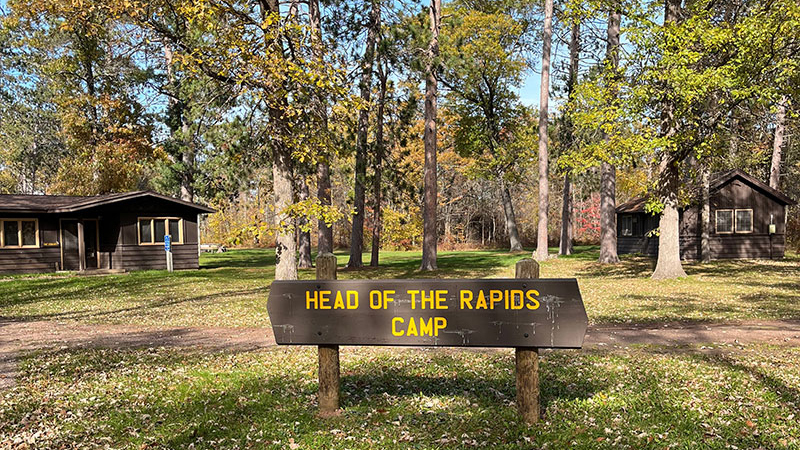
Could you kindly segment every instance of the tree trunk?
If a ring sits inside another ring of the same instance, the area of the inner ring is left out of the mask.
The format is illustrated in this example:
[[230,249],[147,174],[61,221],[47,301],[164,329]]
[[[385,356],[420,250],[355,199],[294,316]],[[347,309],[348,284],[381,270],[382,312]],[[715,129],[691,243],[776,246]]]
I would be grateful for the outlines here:
[[439,53],[439,45],[438,40],[441,16],[441,0],[431,0],[429,10],[431,34],[428,50],[428,63],[426,73],[426,87],[424,107],[424,148],[425,152],[424,171],[423,231],[423,239],[422,258],[420,270],[428,271],[437,270],[437,243],[438,239],[437,216],[438,189],[437,182],[437,137],[436,132],[437,120],[438,70],[435,64]]
[[[180,92],[177,86],[173,69],[174,56],[171,44],[167,41],[163,46],[169,94],[168,97],[168,109],[178,116],[181,127],[181,139],[182,139],[180,160],[182,167],[181,171],[178,175],[180,187],[180,198],[185,201],[193,202],[194,198],[193,181],[194,181],[195,151],[190,133],[191,133],[190,126],[185,113],[185,103],[179,98]],[[175,132],[174,125],[170,125],[170,131],[174,139]]]
[[[297,280],[296,242],[293,228],[285,225],[291,223],[291,219],[285,211],[293,202],[294,197],[292,175],[292,166],[291,151],[285,142],[285,136],[288,132],[287,127],[287,121],[283,114],[283,108],[273,106],[268,108],[269,119],[277,134],[276,138],[272,139],[273,165],[273,180],[275,219],[277,228],[276,245],[276,261],[275,280]],[[266,14],[280,14],[279,0],[265,0],[261,2],[263,18],[266,19]],[[268,40],[266,44],[274,54],[283,55],[283,50],[279,41],[275,40]],[[289,101],[285,98],[279,99],[284,102]]]
[[562,205],[562,219],[559,250],[559,255],[571,255],[573,252],[574,229],[573,224],[573,190],[569,172],[564,177],[564,183]]
[[701,173],[702,187],[702,191],[701,214],[700,218],[701,224],[701,240],[700,257],[701,261],[706,262],[711,261],[710,242],[710,195],[709,174],[708,169],[703,168]]
[[[600,223],[601,229],[599,262],[607,264],[619,263],[617,248],[616,196],[616,168],[608,162],[602,162],[601,167],[601,188],[600,192],[601,198]],[[613,72],[610,78],[614,84],[618,76],[620,31],[621,13],[616,5],[609,15],[607,30],[607,45],[606,58],[610,67]],[[604,140],[608,141],[608,137],[604,136]]]
[[190,125],[185,115],[182,111],[181,118],[182,124],[183,146],[181,155],[182,171],[180,178],[180,197],[183,201],[194,202],[194,190],[193,185],[194,181],[195,157],[194,140],[192,139]]
[[537,232],[537,246],[533,256],[538,260],[545,260],[548,256],[548,216],[549,208],[548,129],[549,80],[550,74],[551,47],[552,37],[553,0],[545,0],[545,10],[541,80],[540,91],[540,106],[538,130],[538,170],[539,204]]
[[506,228],[508,232],[510,247],[510,251],[521,251],[522,247],[519,236],[515,215],[509,189],[505,181],[501,181],[501,196]]
[[[561,228],[559,248],[559,255],[571,255],[573,251],[573,190],[569,172],[568,170],[564,176],[564,181],[562,201],[562,207]],[[574,91],[577,80],[579,67],[580,37],[580,22],[576,21],[572,24],[570,46],[570,62],[567,86],[568,98],[569,103],[574,102]],[[565,135],[564,144],[568,152],[574,150],[576,146],[576,142],[574,127],[571,118],[567,115],[565,118]]]
[[347,267],[352,268],[358,268],[363,267],[363,252],[365,209],[365,193],[369,118],[369,114],[372,84],[373,66],[377,36],[380,25],[380,0],[373,0],[370,13],[364,55],[361,66],[360,95],[365,107],[359,111],[357,130],[357,137],[355,163],[354,204],[355,215],[353,215],[351,236],[350,255]]
[[[309,0],[309,24],[314,40],[314,55],[319,63],[324,63],[323,56],[323,47],[321,25],[321,14],[319,0]],[[317,164],[317,197],[320,204],[326,206],[331,206],[331,186],[329,161],[322,154]],[[318,222],[318,254],[333,253],[333,227],[320,218]],[[316,108],[320,121],[320,127],[327,132],[328,125],[327,114],[327,106],[324,99],[318,96],[314,99]]]
[[[298,218],[299,236],[298,242],[299,240],[298,250],[299,254],[298,265],[299,268],[309,268],[313,267],[311,257],[311,237],[310,230],[304,230],[305,227],[308,221],[305,217]],[[310,196],[309,189],[305,176],[301,176],[299,181],[298,200],[303,201],[307,200]]]
[[619,263],[617,251],[617,230],[615,198],[616,180],[616,168],[612,165],[604,162],[601,164],[600,209],[600,225],[601,229],[600,244],[600,252],[599,263]]
[[679,176],[677,162],[668,160],[663,163],[659,179],[664,189],[661,199],[664,206],[659,223],[659,243],[657,264],[652,279],[668,279],[687,276],[681,265],[680,252],[679,225],[679,216],[677,195],[679,182]]
[[780,171],[782,155],[782,149],[784,142],[786,111],[788,100],[785,96],[779,101],[776,117],[775,130],[769,182],[770,188],[779,189],[780,183]]
[[[657,264],[652,279],[666,279],[686,276],[681,264],[680,253],[679,218],[677,195],[680,181],[679,176],[679,164],[668,151],[664,150],[659,167],[659,184],[660,198],[664,208],[659,221],[659,246]],[[662,135],[668,137],[675,134],[673,112],[672,105],[669,100],[665,100],[662,116]],[[680,8],[681,0],[666,0],[664,24],[675,23],[680,18]]]
[[379,267],[379,259],[381,235],[381,191],[382,163],[384,152],[384,146],[383,135],[386,90],[388,74],[380,54],[378,56],[378,72],[380,85],[377,112],[374,176],[373,195],[374,195],[372,245],[371,254],[370,267]]

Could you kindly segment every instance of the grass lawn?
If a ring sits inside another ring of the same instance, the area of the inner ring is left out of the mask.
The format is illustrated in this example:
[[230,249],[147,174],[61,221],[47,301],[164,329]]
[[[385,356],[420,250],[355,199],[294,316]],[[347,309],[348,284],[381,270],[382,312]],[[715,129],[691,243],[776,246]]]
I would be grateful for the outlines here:
[[509,350],[490,352],[364,348],[342,349],[343,415],[326,421],[316,419],[316,351],[308,348],[277,349],[250,353],[187,354],[165,349],[56,351],[29,355],[23,362],[20,384],[0,396],[0,445],[26,441],[30,448],[165,448],[234,449],[250,448],[327,449],[551,448],[712,449],[800,448],[800,348],[755,346],[744,348],[635,348],[624,351],[564,351],[543,353],[541,366],[543,421],[530,429],[519,422],[514,408],[513,353]]
[[[497,449],[625,448],[800,449],[800,348],[763,345],[710,347],[702,343],[689,347],[642,346],[543,352],[540,371],[543,421],[532,428],[519,423],[514,406],[514,351],[348,347],[342,348],[342,416],[325,421],[315,418],[317,385],[315,348],[281,347],[249,352],[206,352],[161,348],[135,349],[97,349],[57,348],[21,354],[16,385],[0,393],[0,448],[250,449],[456,449],[477,447]],[[202,270],[169,273],[156,271],[97,277],[59,276],[10,277],[0,280],[0,316],[17,319],[158,326],[269,326],[265,304],[273,274],[273,253],[267,250],[244,250],[202,256]],[[723,321],[741,319],[800,318],[800,257],[793,255],[782,261],[734,261],[686,264],[687,279],[654,282],[648,278],[653,260],[627,256],[619,266],[598,266],[596,248],[579,248],[577,255],[543,262],[543,277],[578,277],[591,322]],[[481,277],[511,277],[516,260],[528,255],[500,251],[440,252],[438,273],[418,274],[419,252],[385,252],[383,268],[340,272],[340,278]],[[311,270],[300,273],[303,278],[314,277]]]
[[[274,276],[274,253],[270,250],[235,250],[227,253],[201,255],[201,270],[175,272],[155,271],[134,272],[129,274],[88,277],[63,275],[12,277],[0,279],[0,317],[28,320],[51,320],[155,326],[269,327],[266,306],[269,286]],[[597,247],[578,247],[576,255],[545,261],[541,270],[543,277],[577,277],[580,284],[590,321],[594,323],[700,321],[751,319],[800,318],[800,256],[792,253],[783,261],[716,261],[708,264],[688,263],[684,266],[689,276],[680,280],[656,281],[648,279],[655,261],[647,258],[625,256],[621,264],[610,266],[597,264]],[[383,252],[381,268],[340,272],[340,279],[437,277],[448,278],[513,277],[514,263],[530,253],[510,254],[505,251],[440,252],[439,269],[436,273],[418,273],[420,252]],[[301,271],[301,278],[314,278],[312,269]],[[346,253],[339,253],[340,266],[347,261]]]

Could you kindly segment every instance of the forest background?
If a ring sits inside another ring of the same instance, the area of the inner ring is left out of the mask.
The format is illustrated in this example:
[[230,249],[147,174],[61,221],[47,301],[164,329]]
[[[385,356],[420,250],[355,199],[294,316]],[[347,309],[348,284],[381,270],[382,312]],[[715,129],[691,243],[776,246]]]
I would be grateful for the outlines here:
[[[276,246],[276,251],[300,255],[291,265],[310,266],[312,249],[351,248],[350,267],[362,266],[361,252],[373,247],[372,262],[378,265],[378,250],[423,249],[423,268],[435,268],[435,250],[499,246],[521,251],[523,245],[560,245],[560,253],[568,253],[572,242],[602,244],[601,260],[616,261],[613,205],[643,195],[654,214],[698,200],[712,172],[738,167],[800,199],[800,123],[796,108],[800,95],[800,6],[791,0],[678,1],[546,0],[464,0],[419,2],[370,0],[242,1],[233,0],[77,1],[10,0],[0,6],[0,193],[91,195],[145,189],[216,207],[203,226],[203,241],[242,247]],[[520,86],[534,74],[543,84],[541,101],[532,108],[520,99]],[[788,247],[800,250],[800,214],[789,209]],[[292,278],[291,268],[277,276]]]

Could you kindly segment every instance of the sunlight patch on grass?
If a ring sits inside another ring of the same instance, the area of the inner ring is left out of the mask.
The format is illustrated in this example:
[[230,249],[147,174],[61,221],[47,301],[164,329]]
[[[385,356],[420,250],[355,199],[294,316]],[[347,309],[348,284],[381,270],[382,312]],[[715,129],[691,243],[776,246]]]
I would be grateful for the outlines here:
[[[274,253],[269,249],[259,250],[235,250],[220,254],[204,254],[201,258],[202,269],[169,273],[162,271],[133,272],[129,274],[88,277],[75,276],[15,277],[0,281],[0,317],[30,320],[49,320],[165,327],[184,326],[269,327],[266,301],[274,274]],[[626,255],[619,265],[602,265],[597,263],[596,247],[577,247],[574,255],[546,260],[541,266],[541,276],[551,278],[576,277],[579,281],[591,323],[672,322],[800,318],[800,258],[795,253],[780,261],[747,260],[684,264],[689,277],[683,279],[656,281],[649,278],[654,263],[653,259]],[[441,252],[438,259],[439,271],[419,272],[420,252],[382,252],[381,267],[339,271],[339,279],[448,278],[513,278],[515,262],[529,255],[498,250]],[[314,279],[314,269],[300,270],[300,279]],[[346,263],[348,254],[338,251],[340,269]]]
[[33,353],[24,359],[19,384],[0,397],[0,442],[26,441],[39,448],[110,446],[116,448],[252,448],[488,448],[666,448],[725,448],[730,444],[743,448],[796,448],[800,443],[800,423],[796,419],[800,398],[800,348],[756,346],[707,349],[644,347],[622,353],[598,351],[545,352],[541,359],[543,421],[531,428],[519,423],[514,406],[513,351],[465,351],[442,349],[347,348],[342,349],[343,416],[323,422],[316,418],[316,351],[306,346],[236,354],[182,353],[167,349],[54,351]]

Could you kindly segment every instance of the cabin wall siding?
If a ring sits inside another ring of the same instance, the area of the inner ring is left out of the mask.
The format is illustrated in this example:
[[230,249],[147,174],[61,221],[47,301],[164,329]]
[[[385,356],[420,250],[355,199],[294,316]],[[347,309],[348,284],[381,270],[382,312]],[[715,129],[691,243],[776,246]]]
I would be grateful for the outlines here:
[[39,233],[39,247],[33,248],[20,248],[8,247],[0,248],[0,273],[28,273],[51,272],[58,270],[61,259],[58,220],[51,216],[38,214],[16,214],[0,213],[0,218],[7,219],[38,219]]
[[148,198],[137,198],[117,204],[104,205],[74,213],[56,214],[22,214],[0,213],[0,218],[36,218],[39,222],[40,248],[0,248],[0,273],[37,273],[61,270],[61,248],[60,219],[90,219],[98,221],[99,238],[98,255],[98,268],[107,269],[141,270],[166,269],[166,256],[163,244],[155,245],[138,245],[137,221],[138,217],[179,217],[183,219],[183,244],[172,244],[174,269],[199,269],[198,248],[197,209],[160,199]]
[[138,241],[138,217],[179,217],[183,219],[183,244],[173,243],[172,248],[174,269],[199,269],[197,221],[197,214],[193,211],[175,207],[165,202],[161,205],[134,205],[125,213],[119,215],[120,225],[118,251],[122,267],[126,270],[166,270],[166,254],[163,243],[152,245],[140,245]]
[[[785,256],[785,241],[786,207],[765,192],[737,178],[735,178],[711,193],[709,200],[710,205],[709,246],[712,259],[779,259]],[[638,236],[621,236],[621,228],[618,227],[618,254],[636,253],[651,256],[658,256],[658,237],[646,237],[648,232],[658,227],[658,218],[641,212],[635,213],[618,213],[617,222],[620,223],[622,215],[636,215],[639,223],[644,224],[638,232]],[[702,231],[699,206],[693,205],[680,211],[680,244],[681,258],[685,260],[697,260],[701,254],[701,235]],[[717,234],[716,229],[716,211],[722,209],[753,209],[753,231],[748,233]],[[776,228],[776,234],[769,235],[770,215]]]

